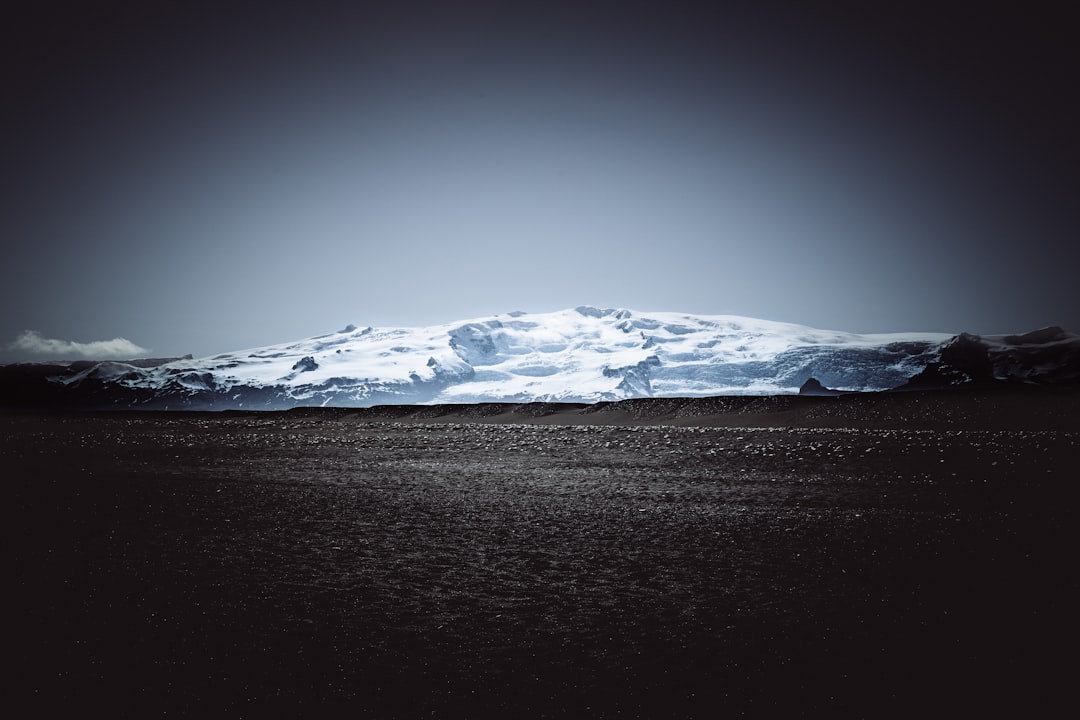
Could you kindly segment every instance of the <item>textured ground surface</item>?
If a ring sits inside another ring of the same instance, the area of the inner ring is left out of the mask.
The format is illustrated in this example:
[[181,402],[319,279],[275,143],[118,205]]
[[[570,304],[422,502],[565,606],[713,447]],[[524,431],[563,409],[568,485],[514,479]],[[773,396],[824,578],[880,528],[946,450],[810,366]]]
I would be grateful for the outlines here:
[[829,398],[814,413],[750,415],[704,427],[634,424],[632,408],[606,417],[623,425],[561,424],[538,408],[532,418],[486,411],[486,418],[531,423],[449,422],[340,411],[206,415],[152,414],[0,416],[0,458],[8,487],[9,653],[19,667],[10,675],[15,699],[29,699],[40,711],[104,709],[115,715],[313,715],[335,711],[385,717],[579,716],[710,717],[739,714],[868,717],[1031,711],[1065,698],[1075,674],[1077,578],[1073,554],[1080,432],[1034,412],[958,409],[929,422],[902,404],[848,424]]

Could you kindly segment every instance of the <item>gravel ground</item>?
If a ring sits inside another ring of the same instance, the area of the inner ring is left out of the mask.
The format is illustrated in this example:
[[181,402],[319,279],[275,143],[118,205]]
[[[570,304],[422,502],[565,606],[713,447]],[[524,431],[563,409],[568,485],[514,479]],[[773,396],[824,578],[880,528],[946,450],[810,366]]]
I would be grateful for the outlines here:
[[0,460],[15,500],[7,505],[14,608],[8,642],[14,702],[26,702],[41,715],[100,710],[115,716],[543,717],[890,716],[1039,713],[1066,699],[1076,668],[1074,521],[1080,433],[1073,429],[918,428],[900,418],[864,427],[725,427],[400,421],[338,411],[294,413],[0,415]]

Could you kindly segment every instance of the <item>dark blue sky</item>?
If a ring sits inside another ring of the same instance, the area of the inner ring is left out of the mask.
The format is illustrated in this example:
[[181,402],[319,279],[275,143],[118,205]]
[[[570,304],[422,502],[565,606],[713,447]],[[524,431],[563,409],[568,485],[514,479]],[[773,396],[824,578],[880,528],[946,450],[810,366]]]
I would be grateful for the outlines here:
[[1080,332],[1080,286],[1077,282],[1080,172],[1079,52],[1059,3],[995,10],[982,4],[928,3],[924,10],[891,3],[752,3],[753,10],[717,3],[584,3],[198,3],[28,3],[5,14],[2,32],[4,105],[0,121],[0,188],[3,192],[0,361],[62,355],[124,353],[130,348],[87,344],[123,337],[154,355],[205,354],[279,342],[356,325],[425,325],[514,310],[545,311],[584,304],[710,314],[731,313],[853,331],[1017,332],[1055,323]]

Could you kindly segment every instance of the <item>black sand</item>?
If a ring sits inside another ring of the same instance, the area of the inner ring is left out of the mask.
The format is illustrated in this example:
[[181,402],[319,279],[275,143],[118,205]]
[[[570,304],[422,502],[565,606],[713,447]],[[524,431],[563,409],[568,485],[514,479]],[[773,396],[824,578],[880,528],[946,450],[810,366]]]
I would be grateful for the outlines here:
[[10,700],[40,714],[105,712],[113,716],[142,716],[609,717],[1041,715],[1070,697],[1075,670],[1077,581],[1074,536],[1080,439],[1076,394],[933,394],[896,396],[643,401],[599,407],[537,405],[201,414],[0,414],[0,459],[13,499],[8,505],[9,615]]

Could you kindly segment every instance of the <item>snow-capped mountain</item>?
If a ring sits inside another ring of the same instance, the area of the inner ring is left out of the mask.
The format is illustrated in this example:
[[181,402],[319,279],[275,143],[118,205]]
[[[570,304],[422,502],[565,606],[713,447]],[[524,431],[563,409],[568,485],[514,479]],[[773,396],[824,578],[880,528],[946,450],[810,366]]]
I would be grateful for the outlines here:
[[[889,390],[916,381],[951,384],[979,378],[949,360],[951,347],[969,337],[936,333],[864,334],[819,330],[799,325],[725,315],[699,316],[668,312],[641,312],[585,307],[549,313],[513,313],[423,328],[344,328],[338,332],[289,343],[194,359],[175,359],[154,365],[114,362],[69,364],[48,375],[53,392],[91,406],[187,409],[281,409],[299,406],[360,407],[387,404],[506,402],[593,402],[640,397],[685,397],[740,394],[793,394],[812,377],[826,388],[854,391]],[[1079,348],[1076,337],[1059,330],[1053,337],[1011,336],[1013,348],[1057,343]],[[1025,362],[1004,360],[989,373],[1038,381]]]

